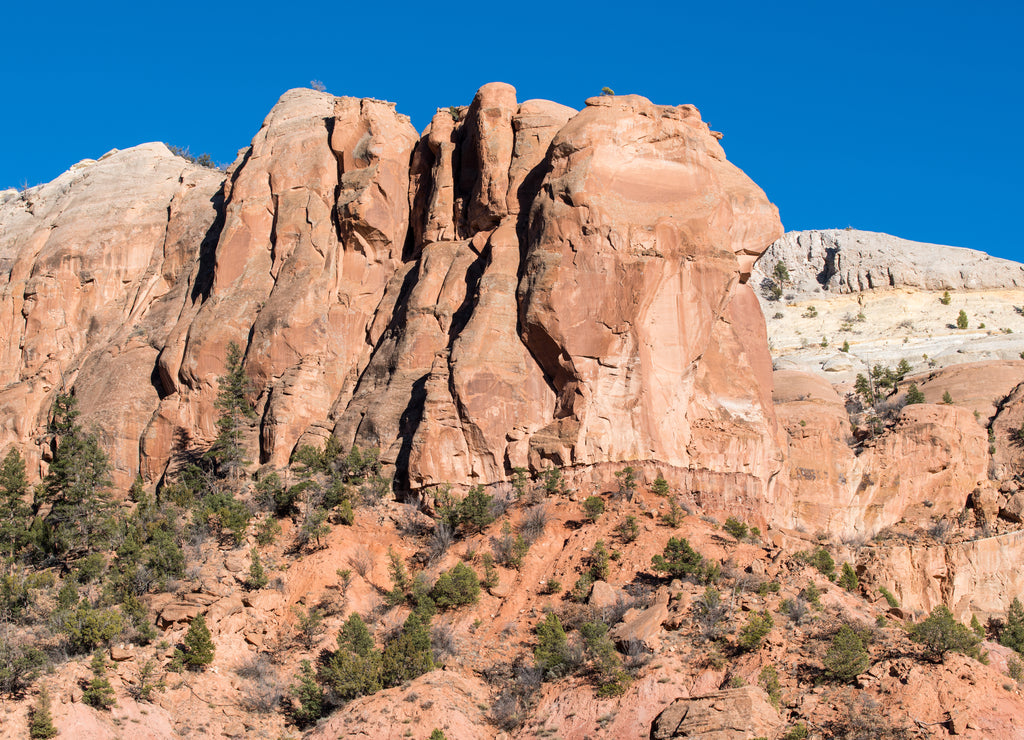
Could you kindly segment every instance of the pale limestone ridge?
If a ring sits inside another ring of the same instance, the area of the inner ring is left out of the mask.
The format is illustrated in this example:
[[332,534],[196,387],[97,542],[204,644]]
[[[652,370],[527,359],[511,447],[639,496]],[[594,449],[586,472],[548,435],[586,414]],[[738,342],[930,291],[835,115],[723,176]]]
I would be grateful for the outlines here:
[[[846,384],[875,364],[894,366],[905,358],[916,372],[973,362],[1020,360],[1024,346],[1024,265],[974,250],[914,242],[883,234],[852,230],[792,231],[773,243],[751,273],[765,316],[775,367],[816,373],[836,384]],[[770,300],[770,281],[777,262],[784,262],[789,274],[780,300]],[[959,329],[956,322],[961,309],[968,316],[968,329]],[[949,291],[949,303],[942,303],[944,292]]]
[[787,295],[794,294],[798,299],[820,293],[854,293],[885,288],[914,288],[924,290],[974,290],[1024,288],[1024,264],[994,257],[983,252],[964,248],[915,242],[886,234],[855,230],[832,229],[788,232],[773,244],[759,261],[753,272],[754,285],[760,285],[770,277],[777,263],[782,260],[789,271],[791,284],[784,287]]

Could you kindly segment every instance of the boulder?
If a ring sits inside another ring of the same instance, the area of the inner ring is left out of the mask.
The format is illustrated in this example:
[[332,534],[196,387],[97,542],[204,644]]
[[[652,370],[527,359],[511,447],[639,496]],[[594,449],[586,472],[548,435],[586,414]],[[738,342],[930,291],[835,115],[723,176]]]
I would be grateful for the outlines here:
[[775,737],[783,724],[777,712],[770,702],[768,695],[759,687],[745,686],[740,688],[724,690],[698,697],[677,699],[658,715],[652,726],[650,736],[652,740],[670,740],[676,738],[700,738],[704,740],[747,740],[753,737]]

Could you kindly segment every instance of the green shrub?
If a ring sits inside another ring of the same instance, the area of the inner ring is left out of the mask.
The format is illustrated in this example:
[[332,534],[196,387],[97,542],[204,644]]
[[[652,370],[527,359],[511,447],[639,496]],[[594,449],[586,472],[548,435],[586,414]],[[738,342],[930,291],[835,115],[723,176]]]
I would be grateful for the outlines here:
[[603,499],[597,496],[589,496],[583,503],[584,514],[589,521],[596,521],[604,513],[605,507]]
[[1024,608],[1018,598],[1014,596],[1007,613],[1006,622],[999,635],[1000,644],[1011,648],[1018,653],[1024,653]]
[[794,557],[811,565],[832,581],[835,577],[835,563],[829,552],[825,548],[821,547],[813,552],[803,551],[797,552]]
[[979,660],[981,659],[979,647],[980,638],[967,627],[956,621],[947,607],[940,605],[934,608],[928,618],[910,628],[909,635],[911,640],[924,646],[926,653],[934,660],[941,660],[947,652],[959,652]]
[[781,738],[781,740],[804,740],[809,737],[809,732],[806,726],[803,722],[798,722],[791,727]]
[[678,502],[675,497],[670,497],[669,502],[669,511],[662,515],[662,522],[668,526],[673,528],[677,528],[685,515],[685,511],[680,507]]
[[268,582],[268,578],[261,562],[258,550],[255,548],[250,549],[250,564],[249,575],[244,584],[245,588],[249,590],[256,590],[264,588]]
[[386,646],[382,656],[382,682],[387,687],[396,686],[434,669],[429,627],[429,620],[422,620],[414,610],[407,618],[400,634]]
[[880,586],[879,591],[887,603],[890,608],[899,608],[899,601],[891,591],[884,586]]
[[99,709],[108,709],[117,703],[113,688],[106,676],[106,662],[101,651],[95,651],[90,666],[94,677],[87,684],[82,696],[82,701],[86,704]]
[[121,612],[115,608],[93,608],[83,600],[68,617],[64,625],[64,631],[68,639],[70,649],[74,652],[88,652],[103,644],[108,644],[124,631],[124,621]]
[[565,674],[569,651],[568,641],[560,620],[554,612],[547,612],[544,619],[536,627],[537,644],[534,649],[534,658],[536,666],[543,671],[545,677],[549,679],[558,678]]
[[522,565],[525,556],[529,549],[529,545],[521,535],[513,533],[510,523],[506,521],[503,525],[499,536],[493,537],[491,541],[494,559],[500,565],[518,570]]
[[38,676],[46,664],[46,656],[43,651],[30,644],[24,644],[8,642],[4,636],[0,635],[0,693],[12,696],[20,696]]
[[607,698],[621,695],[628,687],[631,681],[630,676],[622,669],[622,662],[608,634],[608,626],[601,622],[587,622],[580,625],[580,633],[584,641],[585,650],[590,666],[598,697]]
[[670,488],[666,480],[660,475],[655,480],[651,487],[651,492],[662,497],[667,497],[670,493]]
[[723,528],[738,541],[745,539],[748,533],[748,526],[743,522],[730,515],[724,523]]
[[290,687],[289,693],[298,700],[298,707],[292,706],[290,714],[299,727],[305,727],[314,723],[324,715],[324,693],[317,681],[317,675],[309,660],[302,660],[297,682]]
[[551,595],[559,593],[561,591],[562,585],[560,581],[552,578],[545,582],[541,592],[544,594]]
[[637,488],[636,473],[635,469],[630,466],[628,466],[614,474],[618,481],[618,495],[622,496],[631,501]]
[[954,400],[948,390],[943,393],[942,404],[948,405],[952,405],[954,402]]
[[960,310],[956,320],[956,325],[958,329],[964,330],[968,328],[968,318],[966,313],[964,310]]
[[942,305],[949,305],[951,301],[951,297],[947,289],[939,300]]
[[632,515],[628,515],[623,522],[618,525],[616,529],[616,533],[622,542],[626,543],[630,543],[636,540],[639,535],[639,529],[636,517]]
[[484,553],[481,558],[484,571],[484,575],[480,582],[482,587],[489,589],[496,587],[499,583],[499,577],[497,571],[493,565],[494,559],[491,553]]
[[480,590],[479,578],[471,568],[460,562],[451,569],[441,574],[431,590],[430,595],[437,607],[443,610],[477,602]]
[[911,383],[906,394],[906,405],[921,404],[926,402],[925,396],[915,383]]
[[652,556],[652,564],[655,570],[667,573],[670,577],[683,577],[700,573],[704,560],[702,556],[693,549],[685,538],[673,538],[669,539],[661,555]]
[[202,670],[214,660],[215,646],[203,615],[198,615],[191,622],[183,640],[183,654],[182,658],[184,665],[193,670]]
[[800,595],[809,603],[817,608],[821,608],[820,597],[821,591],[813,581],[808,581],[807,586],[801,591]]
[[778,708],[781,702],[781,686],[777,669],[772,665],[767,665],[760,671],[758,682],[761,687],[768,695],[772,705]]
[[759,613],[753,612],[749,615],[747,623],[741,628],[737,640],[737,647],[743,651],[753,651],[759,648],[763,640],[771,630],[774,625],[774,621],[766,609]]
[[862,640],[856,631],[844,624],[835,635],[823,661],[826,676],[832,680],[843,682],[849,682],[865,671],[870,664],[870,658]]
[[31,711],[29,725],[29,738],[44,740],[55,737],[58,733],[57,728],[53,725],[51,711],[51,702],[48,690],[44,686],[40,691],[39,699]]
[[594,545],[589,558],[590,572],[594,580],[607,580],[609,573],[609,563],[610,555],[606,548],[603,540],[597,540]]
[[320,666],[318,673],[319,681],[339,700],[343,702],[374,693],[382,688],[381,667],[381,656],[365,623],[358,614],[353,613],[339,632],[337,639],[337,650],[330,654]]
[[849,563],[844,563],[841,570],[841,574],[837,582],[838,585],[848,591],[853,591],[857,589],[859,585],[859,580],[857,574]]
[[569,599],[578,603],[582,603],[586,601],[589,595],[595,579],[591,571],[588,570],[580,575],[569,594]]

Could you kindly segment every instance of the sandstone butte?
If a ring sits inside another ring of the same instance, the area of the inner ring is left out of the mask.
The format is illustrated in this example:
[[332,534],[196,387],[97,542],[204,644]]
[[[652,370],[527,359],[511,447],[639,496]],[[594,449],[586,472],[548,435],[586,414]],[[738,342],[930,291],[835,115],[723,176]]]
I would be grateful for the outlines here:
[[[615,473],[630,465],[638,475],[638,495],[617,506],[643,520],[639,537],[589,599],[611,609],[669,539],[658,522],[667,504],[648,490],[660,475],[691,512],[682,530],[706,556],[781,586],[781,591],[732,595],[742,612],[776,606],[818,575],[790,556],[827,542],[836,559],[854,563],[862,584],[855,596],[820,579],[825,607],[866,619],[919,617],[945,603],[959,620],[1001,618],[1013,597],[1024,594],[1020,430],[1024,423],[1024,361],[988,350],[983,362],[913,366],[927,402],[893,409],[883,430],[866,441],[850,423],[852,374],[896,357],[881,328],[851,355],[815,352],[781,339],[815,301],[824,321],[868,300],[931,305],[942,290],[1020,293],[1022,266],[971,257],[960,272],[918,248],[902,254],[899,239],[860,232],[856,246],[841,231],[784,236],[779,214],[759,187],[727,160],[719,140],[692,105],[659,106],[637,95],[591,97],[580,112],[545,100],[517,101],[514,87],[494,82],[479,89],[470,106],[440,109],[422,135],[389,103],[297,89],[285,93],[227,172],[196,166],[154,142],[81,162],[52,182],[0,198],[0,450],[18,447],[38,481],[54,452],[45,426],[56,392],[72,389],[86,426],[99,432],[119,491],[140,474],[150,490],[173,478],[185,459],[206,450],[216,434],[216,398],[229,343],[240,345],[256,419],[248,433],[255,469],[283,468],[303,445],[378,448],[397,500],[430,503],[439,486],[508,491],[516,470],[562,469],[573,495],[551,505],[552,524],[519,571],[507,571],[473,614],[451,624],[479,654],[399,687],[356,700],[317,726],[314,737],[400,737],[446,723],[448,738],[493,737],[503,732],[482,709],[494,696],[480,671],[483,652],[508,657],[513,644],[529,645],[546,598],[539,585],[556,576],[571,587],[596,537],[615,538],[611,520],[580,530],[579,500],[616,487]],[[743,655],[730,666],[686,662],[694,647],[678,631],[704,587],[676,581],[628,613],[612,633],[621,645],[642,644],[656,659],[624,696],[605,706],[577,678],[538,690],[533,718],[507,736],[541,737],[557,728],[563,737],[779,737],[800,717],[822,738],[835,717],[871,714],[870,702],[892,701],[915,736],[1024,737],[1024,696],[1003,677],[1013,652],[989,642],[991,666],[957,655],[935,666],[890,653],[873,663],[845,704],[784,674],[785,705],[756,688],[763,665],[799,654],[819,662],[824,653],[777,627],[765,654]],[[169,639],[200,612],[212,622],[224,676],[206,673],[163,692],[152,712],[125,698],[117,726],[148,728],[124,737],[248,736],[284,727],[247,706],[228,667],[271,645],[297,665],[299,651],[282,648],[297,606],[330,589],[331,574],[364,548],[378,561],[353,587],[343,611],[370,609],[388,580],[383,559],[390,543],[406,556],[415,551],[410,508],[389,500],[311,556],[292,561],[280,590],[238,596],[240,555],[207,550],[198,582],[149,601]],[[61,695],[54,715],[80,737],[121,737],[108,720],[79,703],[73,687],[85,668],[72,663],[51,681]],[[791,318],[764,299],[763,283],[780,260],[792,270]],[[737,544],[716,530],[728,516],[762,528],[762,544]],[[10,728],[26,716],[24,702],[7,711]],[[878,588],[892,592],[900,607],[887,606]]]

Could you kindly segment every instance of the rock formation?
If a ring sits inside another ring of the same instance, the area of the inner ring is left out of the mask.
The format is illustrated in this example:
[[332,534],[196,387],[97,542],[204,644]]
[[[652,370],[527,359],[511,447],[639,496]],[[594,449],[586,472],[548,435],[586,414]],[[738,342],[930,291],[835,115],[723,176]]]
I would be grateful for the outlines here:
[[[241,546],[194,542],[188,577],[144,604],[169,642],[181,637],[189,621],[204,613],[217,640],[217,669],[172,683],[151,716],[152,736],[283,734],[287,681],[275,668],[253,678],[255,653],[274,652],[289,668],[332,647],[344,613],[374,615],[378,637],[400,629],[405,607],[382,608],[389,553],[418,564],[425,579],[527,529],[528,516],[544,519],[523,563],[500,563],[479,604],[440,617],[451,638],[449,667],[347,704],[314,731],[314,738],[367,732],[398,738],[444,726],[451,737],[500,737],[498,725],[539,736],[701,737],[777,736],[801,717],[837,733],[861,710],[839,690],[806,690],[839,623],[877,624],[873,666],[855,679],[867,701],[893,699],[898,722],[979,737],[1007,728],[1024,705],[1017,688],[1003,682],[1008,650],[987,642],[994,667],[959,656],[942,665],[918,665],[905,632],[889,624],[946,604],[958,619],[1000,617],[1021,588],[1024,512],[1024,266],[976,253],[851,230],[783,234],[778,214],[763,192],[732,164],[694,106],[658,106],[636,95],[592,97],[580,112],[546,100],[517,101],[515,88],[496,82],[482,87],[468,106],[440,109],[422,135],[390,103],[295,89],[284,94],[227,172],[203,168],[151,143],[81,162],[49,185],[0,193],[0,447],[19,447],[38,480],[54,449],[46,418],[56,392],[72,388],[86,426],[98,431],[121,492],[140,474],[151,489],[209,446],[216,433],[218,384],[231,343],[239,345],[256,420],[247,432],[254,466],[282,469],[302,445],[376,448],[398,495],[360,508],[312,551],[258,542],[286,575],[271,588],[240,591],[250,561]],[[607,620],[606,663],[544,685],[526,658],[538,618],[555,604],[567,621]],[[431,550],[430,493],[450,483],[458,490],[483,483],[509,510],[490,530],[460,534],[460,549]],[[114,737],[118,731],[80,703],[84,664],[73,663],[50,681],[59,690],[58,723],[80,722],[89,736]],[[687,581],[651,576],[653,560],[681,532],[713,567]],[[737,647],[727,659],[712,648],[763,609],[789,621],[749,654]],[[868,404],[852,392],[855,376],[904,359],[911,368],[885,399]],[[717,577],[732,591],[717,639],[697,627],[698,602]],[[163,647],[111,645],[120,694],[134,679],[127,666],[172,656]],[[819,546],[853,567],[857,582],[839,587],[804,561]],[[631,684],[618,698],[594,697],[594,677],[628,664]],[[295,645],[297,613],[322,606],[331,630]],[[567,486],[536,509],[526,502],[546,495],[536,475],[556,466]],[[828,633],[798,614],[813,580]],[[581,521],[580,504],[591,493],[608,499],[608,516]],[[533,473],[536,490],[508,496],[518,469]],[[597,540],[614,550],[591,589]],[[127,700],[113,720],[134,723],[149,711]],[[783,678],[772,697],[756,687],[774,664]],[[303,523],[260,514],[291,539]],[[638,478],[632,488],[614,480],[627,464]],[[562,585],[582,590],[561,603],[552,598]],[[765,530],[744,536],[727,516]],[[911,381],[925,402],[905,405]],[[239,534],[246,548],[258,545],[252,529]],[[24,702],[7,714],[24,723]]]
[[[499,83],[483,86],[468,108],[439,111],[421,138],[391,104],[296,90],[285,93],[220,186],[215,172],[187,165],[158,145],[147,145],[81,165],[54,183],[4,203],[2,252],[13,264],[3,296],[10,327],[5,363],[18,382],[5,388],[7,442],[38,437],[54,387],[73,384],[87,422],[106,430],[121,482],[140,472],[149,482],[160,478],[176,454],[208,444],[214,432],[216,382],[230,341],[241,345],[259,422],[259,461],[280,466],[300,444],[319,444],[332,433],[346,446],[378,447],[401,489],[507,480],[513,469],[644,461],[662,464],[667,476],[701,492],[711,508],[738,505],[763,522],[770,480],[780,466],[763,321],[747,279],[754,260],[781,232],[777,212],[756,186],[728,161],[693,106],[656,106],[639,96],[594,97],[580,113],[547,101],[517,103],[513,87]],[[66,233],[116,210],[130,229],[117,228],[115,254],[102,233]],[[142,176],[157,172],[128,196],[98,187],[104,178]],[[84,215],[64,204],[69,197],[95,211]],[[118,264],[107,271],[85,258]]]

